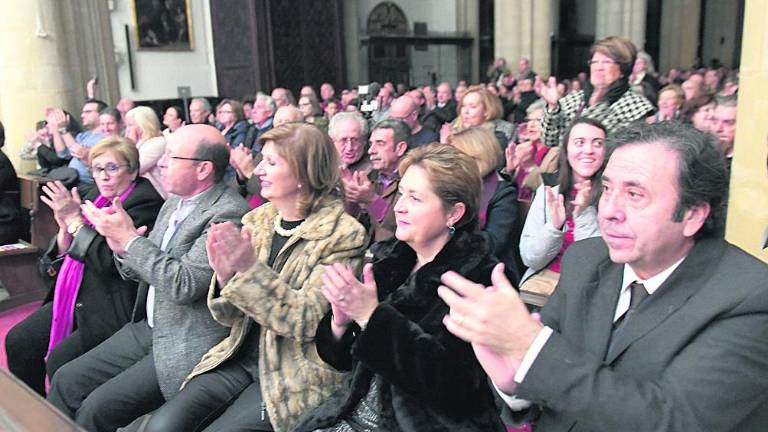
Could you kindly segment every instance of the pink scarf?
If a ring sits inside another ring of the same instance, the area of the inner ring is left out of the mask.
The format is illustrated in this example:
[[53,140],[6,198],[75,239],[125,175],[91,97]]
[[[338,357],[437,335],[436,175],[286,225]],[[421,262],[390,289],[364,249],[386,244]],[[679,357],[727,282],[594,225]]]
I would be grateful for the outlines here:
[[[58,344],[72,333],[75,303],[84,274],[84,264],[66,255],[56,281],[53,303],[52,320],[48,349],[46,359]],[[92,202],[98,209],[112,205],[111,200],[99,194]],[[135,182],[118,198],[123,203],[135,188]],[[85,224],[90,227],[94,227],[92,223],[85,218]]]

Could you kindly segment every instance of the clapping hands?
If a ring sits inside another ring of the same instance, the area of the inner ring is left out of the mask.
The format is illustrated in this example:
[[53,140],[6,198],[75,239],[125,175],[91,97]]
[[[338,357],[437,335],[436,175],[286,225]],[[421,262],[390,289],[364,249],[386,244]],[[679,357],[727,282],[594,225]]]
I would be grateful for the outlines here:
[[373,267],[370,263],[365,265],[363,271],[363,281],[361,282],[357,279],[351,266],[339,263],[324,267],[325,271],[322,277],[322,292],[331,305],[334,317],[334,323],[338,326],[345,326],[354,321],[359,324],[367,321],[378,305],[377,288],[373,273]]
[[211,267],[216,273],[217,281],[223,287],[236,273],[245,271],[254,265],[256,259],[254,250],[251,240],[252,236],[250,230],[244,226],[240,229],[231,222],[225,222],[211,226],[206,241],[206,249]]

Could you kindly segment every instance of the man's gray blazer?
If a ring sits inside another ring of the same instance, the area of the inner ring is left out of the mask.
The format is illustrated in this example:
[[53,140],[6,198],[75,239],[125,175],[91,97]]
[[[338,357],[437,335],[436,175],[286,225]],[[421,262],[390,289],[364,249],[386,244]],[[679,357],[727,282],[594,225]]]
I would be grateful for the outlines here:
[[720,239],[700,240],[682,263],[653,295],[644,300],[627,320],[609,355],[608,345],[623,275],[623,266],[610,261],[607,248],[600,237],[575,243],[565,254],[559,286],[541,313],[543,322],[555,330],[518,388],[517,396],[533,401],[541,410],[536,426],[536,431],[651,431],[655,432],[678,431],[768,431],[768,265]]
[[148,237],[135,240],[125,254],[120,269],[122,274],[141,281],[133,314],[133,321],[139,321],[146,318],[146,301],[149,284],[155,288],[153,340],[153,352],[158,381],[163,394],[167,400],[177,393],[184,378],[200,360],[203,354],[229,334],[229,330],[214,322],[206,303],[206,297],[213,273],[208,261],[205,244],[209,227],[215,223],[231,221],[239,225],[241,218],[249,209],[244,199],[223,183],[218,183],[205,192],[196,208],[183,221],[167,245],[166,252],[162,251],[160,246],[171,216],[179,204],[180,197],[170,198],[160,210],[155,227]]

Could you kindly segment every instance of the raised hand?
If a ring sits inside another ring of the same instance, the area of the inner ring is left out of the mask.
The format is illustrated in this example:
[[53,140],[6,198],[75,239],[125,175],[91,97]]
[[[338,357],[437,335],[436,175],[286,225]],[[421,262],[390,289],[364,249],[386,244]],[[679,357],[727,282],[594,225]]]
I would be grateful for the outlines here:
[[81,207],[83,213],[93,225],[97,232],[106,238],[109,246],[116,254],[124,254],[129,241],[136,237],[144,235],[148,229],[144,226],[138,228],[134,227],[133,222],[131,218],[122,206],[120,199],[116,197],[113,201],[111,207],[98,208],[90,201],[86,201]]
[[86,94],[89,99],[93,99],[97,97],[97,85],[98,87],[97,80],[94,78],[88,81],[86,85]]
[[537,76],[534,86],[535,91],[540,97],[546,101],[550,109],[554,109],[556,106],[560,97],[557,88],[557,79],[553,76],[549,77],[546,84]]
[[43,202],[51,208],[54,214],[54,218],[60,228],[66,230],[68,225],[82,219],[81,208],[81,200],[77,191],[77,188],[73,188],[71,194],[61,181],[54,181],[44,184],[42,188],[43,194],[40,198]]
[[519,162],[516,157],[516,153],[517,145],[513,141],[509,141],[509,142],[505,150],[505,157],[506,163],[505,168],[508,173],[512,173],[517,170],[519,166]]
[[451,124],[449,123],[444,123],[441,127],[439,133],[440,139],[440,143],[447,144],[452,133],[451,128]]
[[46,117],[47,125],[49,132],[53,133],[57,133],[58,129],[66,127],[69,122],[69,116],[64,113],[64,111],[59,108],[51,108],[47,110]]
[[566,220],[566,211],[564,203],[564,196],[561,194],[555,194],[551,187],[545,185],[545,197],[546,205],[549,211],[550,217],[550,222],[553,227],[561,230]]
[[216,273],[219,285],[224,286],[236,273],[244,271],[252,267],[256,260],[253,246],[251,242],[251,231],[245,226],[239,229],[231,222],[213,225],[209,230],[206,242],[206,248],[210,265]]
[[69,148],[71,155],[79,159],[85,163],[87,163],[90,149],[79,144],[75,143]]
[[[332,305],[335,320],[338,325],[348,324],[352,320],[359,323],[367,322],[378,305],[377,288],[374,278],[372,264],[365,264],[363,271],[363,281],[361,282],[357,279],[351,267],[340,263],[325,267],[325,271],[322,276],[323,288],[323,293]],[[335,314],[339,311],[339,317]]]
[[577,192],[575,198],[571,202],[574,210],[574,214],[578,215],[586,208],[590,205],[591,197],[591,180],[585,180],[574,185],[574,187]]
[[355,171],[350,178],[346,180],[342,179],[344,186],[345,197],[347,201],[358,203],[362,206],[366,206],[373,202],[376,198],[376,195],[374,185],[367,177],[364,171]]
[[503,264],[498,264],[493,270],[491,277],[492,287],[486,287],[468,280],[454,272],[448,272],[442,275],[441,280],[444,285],[438,288],[438,294],[450,308],[450,313],[444,317],[443,323],[450,332],[471,344],[479,361],[494,383],[504,392],[510,394],[515,393],[516,387],[514,376],[525,354],[543,326],[528,312],[526,307],[509,281],[505,276]]
[[256,165],[252,156],[251,150],[240,144],[230,152],[230,164],[234,167],[241,178],[250,178],[253,174]]

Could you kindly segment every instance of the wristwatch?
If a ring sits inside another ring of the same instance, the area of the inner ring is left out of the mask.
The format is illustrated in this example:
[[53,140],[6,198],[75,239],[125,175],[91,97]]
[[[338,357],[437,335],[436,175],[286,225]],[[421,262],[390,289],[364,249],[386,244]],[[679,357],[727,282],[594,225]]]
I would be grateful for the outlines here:
[[60,127],[62,128],[58,128],[57,130],[60,135],[63,135],[67,133],[68,131],[66,127]]
[[82,220],[78,220],[78,221],[71,223],[67,225],[67,231],[70,235],[75,236],[76,236],[80,229],[84,226],[84,222]]

